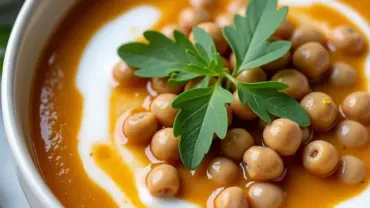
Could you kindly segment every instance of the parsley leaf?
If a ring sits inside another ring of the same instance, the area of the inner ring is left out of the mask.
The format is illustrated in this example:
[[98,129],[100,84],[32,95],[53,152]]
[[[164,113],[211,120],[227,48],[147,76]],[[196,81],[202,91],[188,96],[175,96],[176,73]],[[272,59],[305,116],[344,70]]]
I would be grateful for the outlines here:
[[[154,31],[145,31],[144,36],[148,43],[149,44],[138,42],[127,43],[121,46],[118,50],[119,56],[129,65],[139,69],[134,73],[141,77],[145,77],[149,78],[156,77],[166,77],[171,76],[172,83],[180,83],[195,78],[197,75],[184,70],[185,66],[195,62],[194,58],[185,51],[193,51],[195,54],[195,48],[184,34],[178,31],[174,32],[175,41],[173,41],[161,33]],[[175,73],[175,76],[170,74]]]
[[179,148],[181,158],[186,167],[193,169],[197,168],[210,148],[212,143],[214,132],[218,137],[223,138],[226,136],[228,123],[227,118],[227,111],[225,105],[227,103],[231,103],[233,98],[231,93],[223,88],[218,82],[214,87],[192,89],[181,94],[173,101],[172,106],[175,108],[179,108],[180,110],[175,120],[174,127],[174,132],[175,136],[181,136]]
[[193,30],[194,38],[196,43],[195,43],[198,53],[192,50],[188,50],[187,53],[193,56],[196,62],[189,65],[185,67],[185,70],[199,75],[206,76],[218,76],[222,74],[223,70],[223,64],[222,59],[218,52],[217,53],[216,47],[211,36],[206,32],[202,29],[195,27]]
[[287,41],[278,41],[270,43],[266,40],[276,31],[285,18],[288,12],[288,7],[284,7],[278,10],[277,9],[277,0],[254,0],[249,3],[245,18],[237,14],[234,18],[234,27],[225,27],[223,32],[225,37],[234,51],[236,58],[236,68],[235,73],[238,74],[243,71],[257,67],[278,59],[287,53],[291,47],[291,43]]
[[[277,91],[285,88],[283,86],[279,86],[275,84],[272,87],[270,82],[269,85],[271,86],[267,86],[255,87],[251,86],[251,84],[243,83],[238,83],[237,87],[240,100],[243,103],[248,103],[254,112],[262,119],[266,122],[270,123],[272,120],[269,114],[275,115],[275,116],[289,119],[296,122],[299,125],[305,127],[310,125],[310,120],[308,115],[304,109],[300,105],[297,101],[292,98],[284,93]],[[258,85],[258,83],[255,84]]]

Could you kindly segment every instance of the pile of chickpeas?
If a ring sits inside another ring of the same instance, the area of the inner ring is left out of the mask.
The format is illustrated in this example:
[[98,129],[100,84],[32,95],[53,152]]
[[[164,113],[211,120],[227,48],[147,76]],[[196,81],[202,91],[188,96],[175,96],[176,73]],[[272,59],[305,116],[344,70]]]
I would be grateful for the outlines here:
[[[365,162],[351,155],[340,156],[333,145],[323,140],[314,140],[314,134],[322,132],[335,131],[337,140],[347,148],[362,148],[368,144],[368,132],[365,126],[370,120],[370,94],[366,92],[354,92],[348,95],[342,103],[335,103],[331,97],[325,93],[311,90],[311,86],[318,82],[326,82],[343,87],[355,85],[358,78],[356,70],[350,65],[340,62],[332,62],[328,44],[334,46],[336,51],[348,56],[360,56],[365,53],[367,44],[363,36],[353,28],[344,25],[335,28],[327,38],[315,27],[309,25],[295,26],[286,19],[269,40],[290,40],[293,48],[285,55],[279,59],[261,67],[242,72],[236,79],[245,82],[256,82],[272,80],[289,84],[288,88],[282,91],[298,101],[308,114],[312,125],[307,128],[301,128],[296,122],[280,117],[268,125],[261,121],[248,105],[240,102],[237,92],[234,92],[232,104],[226,106],[228,111],[229,129],[225,138],[219,142],[220,154],[209,163],[207,171],[210,180],[224,188],[214,199],[214,208],[243,208],[251,206],[257,208],[277,208],[283,205],[286,197],[284,191],[278,186],[271,182],[285,173],[283,157],[294,156],[299,151],[304,169],[319,177],[325,177],[335,174],[340,181],[346,184],[357,184],[362,182],[366,174]],[[180,179],[176,166],[181,164],[178,147],[179,138],[173,135],[173,124],[178,111],[170,105],[179,93],[197,86],[201,80],[195,79],[182,86],[169,86],[167,78],[154,78],[150,80],[150,87],[159,94],[152,100],[148,111],[135,113],[129,116],[124,123],[122,130],[130,143],[140,145],[148,145],[153,156],[160,162],[147,174],[146,183],[150,194],[156,197],[172,197],[177,195],[180,189]],[[227,7],[225,12],[213,19],[207,14],[216,0],[190,0],[191,7],[183,9],[179,16],[178,24],[165,26],[161,31],[173,40],[172,32],[177,29],[188,35],[190,40],[194,41],[191,29],[196,26],[202,28],[212,36],[218,51],[224,58],[225,67],[232,71],[235,67],[235,58],[222,34],[222,27],[231,26],[234,14],[244,15],[246,3],[242,1],[234,1]],[[113,77],[124,87],[131,87],[145,80],[134,75],[135,69],[127,66],[123,61],[114,66]],[[244,128],[232,128],[233,116],[242,121],[253,120],[264,126],[262,144],[257,145],[255,138]],[[246,189],[235,185],[235,180],[242,171],[241,163],[249,181],[253,182]],[[339,109],[345,118],[340,120]]]

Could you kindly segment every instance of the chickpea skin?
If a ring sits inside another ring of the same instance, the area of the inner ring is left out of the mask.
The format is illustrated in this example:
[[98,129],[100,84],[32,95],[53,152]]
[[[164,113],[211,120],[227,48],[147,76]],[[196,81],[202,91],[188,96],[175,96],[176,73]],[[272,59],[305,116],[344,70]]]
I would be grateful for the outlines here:
[[184,9],[180,12],[179,18],[179,22],[180,26],[187,29],[188,30],[190,30],[197,25],[201,23],[209,20],[209,15],[205,10],[189,7]]
[[[228,44],[227,42],[223,36],[221,27],[216,24],[212,22],[205,22],[198,25],[196,26],[207,32],[212,38],[215,44],[217,50],[220,54],[224,54],[227,52],[228,48]],[[195,43],[193,32],[191,32],[189,36],[189,40],[193,43]]]
[[331,41],[336,48],[340,51],[350,55],[356,56],[357,55],[361,55],[365,52],[366,44],[365,38],[359,32],[348,26],[343,25],[338,27],[333,31],[333,32],[331,36]]
[[240,128],[233,128],[235,129],[230,129],[227,133],[226,137],[222,140],[221,139],[220,146],[221,152],[226,156],[232,159],[237,161],[241,161],[246,150],[255,144],[254,139],[249,132],[244,129]]
[[189,32],[187,29],[182,27],[178,25],[172,24],[168,24],[170,25],[167,25],[161,29],[161,32],[167,37],[173,40],[175,40],[174,36],[173,34],[175,30],[176,30],[183,33],[187,36]]
[[339,156],[337,151],[333,145],[325,141],[321,140],[316,140],[306,145],[303,151],[303,166],[312,173],[318,176],[325,177],[330,175],[334,172],[337,167],[339,160]]
[[302,139],[301,146],[305,146],[306,145],[310,142],[312,141],[314,133],[312,129],[308,127],[303,128],[301,129],[302,131]]
[[277,178],[283,174],[284,168],[283,160],[281,158],[275,151],[267,147],[253,146],[247,150],[243,156],[243,161],[245,165],[245,168],[251,180],[261,181],[265,181]]
[[223,157],[219,157],[214,159],[210,162],[210,163],[208,167],[207,173],[210,179],[215,182],[219,185],[224,186],[232,185],[234,183],[240,172],[238,165],[237,165],[231,160],[227,158]]
[[294,31],[291,37],[292,47],[294,49],[295,49],[304,44],[310,42],[315,42],[320,43],[323,41],[323,37],[321,33],[315,28],[311,26],[301,26]]
[[293,33],[293,29],[294,29],[292,24],[288,19],[284,20],[280,26],[275,32],[272,36],[287,40],[289,40],[291,37]]
[[173,133],[173,128],[165,128],[155,133],[152,139],[150,147],[153,154],[157,159],[168,163],[175,162],[177,162],[180,158],[178,147],[179,141],[179,137],[175,137]]
[[113,71],[113,76],[115,80],[119,83],[119,86],[126,87],[134,87],[141,83],[145,80],[135,75],[135,69],[131,67],[129,67],[124,61],[120,61],[114,66]]
[[278,59],[262,66],[262,69],[268,72],[274,72],[276,71],[284,68],[290,63],[291,59],[291,52],[287,52],[285,55]]
[[342,183],[347,184],[359,184],[364,181],[366,174],[366,167],[365,163],[361,160],[353,156],[348,155],[346,156],[342,156],[340,159],[340,164],[337,171],[337,176]]
[[334,64],[333,65],[329,79],[329,83],[330,83],[337,86],[350,86],[355,84],[357,79],[357,71],[351,66],[347,64],[340,62],[338,62]]
[[267,183],[262,183],[258,182],[251,185],[248,192],[248,198],[253,208],[281,208],[285,202],[285,195],[282,189],[279,187],[273,184]]
[[149,173],[146,179],[146,184],[149,192],[152,196],[164,198],[165,197],[171,197],[176,196],[179,190],[180,182],[179,176],[177,171],[176,168],[170,165],[166,164],[161,164],[152,169]]
[[176,94],[180,93],[183,88],[183,86],[181,85],[172,85],[168,83],[168,78],[152,78],[151,85],[152,89],[158,93],[160,94],[165,93],[171,93]]
[[255,82],[259,82],[266,81],[267,79],[267,77],[265,73],[262,69],[258,67],[259,68],[249,69],[251,70],[246,70],[242,72],[238,75],[236,79],[239,81],[244,82],[250,82],[248,83]]
[[151,141],[150,140],[157,130],[158,129],[158,125],[156,117],[152,112],[139,112],[141,113],[136,113],[128,117],[124,123],[123,128],[123,132],[126,137],[127,137],[128,141],[129,142],[135,144],[147,144]]
[[299,100],[304,96],[308,94],[310,90],[310,87],[307,78],[300,72],[295,70],[291,70],[287,69],[288,70],[282,70],[273,75],[272,80],[274,81],[278,81],[287,84],[289,87],[285,89],[281,91],[285,93],[288,95],[297,100]]
[[235,0],[231,2],[227,7],[227,11],[232,14],[234,14],[238,13],[241,8],[244,8],[244,11],[247,4],[245,0]]
[[345,147],[354,148],[359,148],[364,146],[368,141],[368,136],[367,129],[360,123],[356,121],[350,120],[344,120],[338,124],[336,131],[336,135],[338,139]]
[[232,123],[233,117],[232,110],[229,104],[225,104],[225,105],[227,112],[228,121],[228,125],[229,127]]
[[190,0],[190,5],[195,8],[203,9],[207,9],[213,6],[214,5],[216,0]]
[[161,94],[155,98],[152,102],[150,106],[150,111],[154,113],[159,121],[161,123],[165,126],[168,127],[172,127],[176,116],[178,112],[178,110],[172,107],[172,102],[176,99],[177,95],[169,93],[164,93],[166,94]]
[[215,199],[215,208],[248,208],[248,203],[247,198],[244,192],[240,187],[235,186],[224,189]]
[[275,120],[270,124],[268,124],[264,130],[263,135],[264,143],[269,147],[274,150],[281,155],[285,156],[289,156],[294,155],[300,146],[302,139],[302,131],[298,124],[288,119],[282,118]]
[[330,96],[324,93],[320,92],[312,92],[304,97],[301,101],[301,106],[305,109],[308,114],[310,118],[312,127],[316,130],[321,131],[326,131],[333,127],[335,123],[338,114],[338,110],[336,105],[333,100]]
[[249,104],[245,103],[246,104],[241,103],[237,92],[236,90],[233,94],[233,100],[231,104],[231,108],[233,113],[238,117],[243,120],[253,120],[258,117],[257,116],[250,107]]
[[358,121],[364,123],[368,123],[370,120],[370,95],[368,92],[364,92],[358,91],[359,92],[354,92],[348,95],[344,100],[342,105],[342,109],[345,115],[350,119]]
[[227,26],[232,26],[233,24],[233,15],[232,15],[228,13],[223,13],[219,15],[218,15],[215,20],[216,24],[217,24],[222,28],[226,27]]
[[231,53],[230,57],[229,58],[229,62],[230,66],[232,69],[232,71],[234,71],[236,67],[236,58],[234,53]]
[[294,52],[293,57],[293,63],[297,68],[300,71],[304,74],[311,80],[315,81],[321,78],[322,75],[329,70],[331,59],[328,51],[320,44],[316,42],[310,42],[302,45]]

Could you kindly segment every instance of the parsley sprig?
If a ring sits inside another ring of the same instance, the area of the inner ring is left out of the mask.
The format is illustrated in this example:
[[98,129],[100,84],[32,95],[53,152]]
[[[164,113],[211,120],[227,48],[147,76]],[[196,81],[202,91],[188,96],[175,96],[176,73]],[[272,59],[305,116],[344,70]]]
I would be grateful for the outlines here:
[[[229,74],[228,70],[224,68],[221,56],[217,51],[211,36],[202,29],[195,27],[193,31],[195,44],[191,43],[185,35],[178,31],[174,32],[175,41],[171,40],[159,32],[148,31],[143,34],[148,43],[135,42],[122,45],[118,51],[121,58],[130,65],[137,68],[136,75],[149,78],[156,77],[169,77],[170,84],[182,84],[190,80],[202,78],[199,88],[189,90],[182,93],[173,101],[173,107],[180,109],[174,124],[174,136],[181,136],[179,147],[181,158],[185,166],[191,169],[197,168],[210,149],[214,135],[222,139],[226,136],[228,126],[226,104],[232,102],[232,94],[224,84],[223,80],[227,79],[229,84],[235,85],[241,102],[249,104],[252,110],[265,122],[272,122],[271,115],[290,119],[302,126],[310,126],[309,117],[296,100],[279,91],[289,87],[283,83],[272,81],[253,83],[246,83],[236,80],[236,76],[243,71],[255,68],[276,60],[286,54],[291,47],[291,43],[287,41],[268,42],[268,38],[276,31],[288,13],[288,7],[277,8],[277,0],[252,0],[247,8],[245,17],[238,15],[234,16],[234,27],[224,27],[223,34],[236,56],[236,67],[233,73]],[[210,78],[217,80],[214,84],[210,84]]]

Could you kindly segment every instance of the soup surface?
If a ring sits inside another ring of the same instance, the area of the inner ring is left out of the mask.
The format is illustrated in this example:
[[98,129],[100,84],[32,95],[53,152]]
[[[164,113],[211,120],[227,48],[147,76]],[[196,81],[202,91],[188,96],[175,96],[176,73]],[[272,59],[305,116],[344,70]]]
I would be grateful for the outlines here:
[[[208,178],[206,168],[209,162],[218,152],[217,148],[207,156],[199,169],[191,171],[181,165],[177,166],[181,181],[178,199],[169,200],[153,198],[145,187],[145,176],[156,161],[148,147],[126,144],[121,128],[126,118],[138,109],[147,110],[150,103],[157,95],[147,82],[128,88],[119,87],[112,77],[112,68],[119,60],[116,49],[123,43],[141,39],[142,32],[149,29],[160,29],[168,24],[176,24],[181,10],[189,5],[188,0],[167,1],[163,0],[98,0],[80,2],[66,15],[52,36],[41,56],[34,82],[33,96],[31,101],[32,109],[30,117],[33,131],[32,135],[40,169],[46,182],[58,199],[67,207],[198,207],[212,207],[213,199],[222,189]],[[282,181],[276,182],[283,189],[287,195],[284,207],[291,208],[333,207],[339,204],[345,207],[351,207],[351,203],[357,203],[356,207],[370,207],[366,199],[370,192],[367,188],[369,184],[370,172],[368,170],[365,179],[360,184],[352,185],[341,184],[333,175],[327,178],[316,177],[302,167],[300,155],[294,158],[283,158],[287,171]],[[302,24],[311,24],[318,28],[326,36],[338,25],[349,25],[362,33],[364,37],[369,35],[370,14],[365,10],[370,7],[370,2],[366,0],[351,1],[344,0],[326,3],[299,4],[306,1],[281,1],[291,7],[288,18],[297,27]],[[357,70],[358,76],[356,84],[345,87],[339,87],[324,81],[312,85],[312,90],[324,92],[331,96],[339,107],[347,95],[356,91],[368,91],[368,81],[365,71],[370,69],[368,52],[361,56],[349,57],[332,50],[332,62],[341,61],[351,65]],[[350,154],[361,159],[370,168],[370,150],[369,146],[359,149],[346,148],[338,141],[334,130],[324,133],[315,133],[314,138],[328,141],[334,145],[341,156]],[[244,126],[256,139],[260,141],[263,129],[258,127],[258,122],[238,122],[234,126]],[[215,6],[209,10],[212,19],[222,12],[232,0],[217,0]],[[242,188],[250,185],[241,175],[238,184]]]

